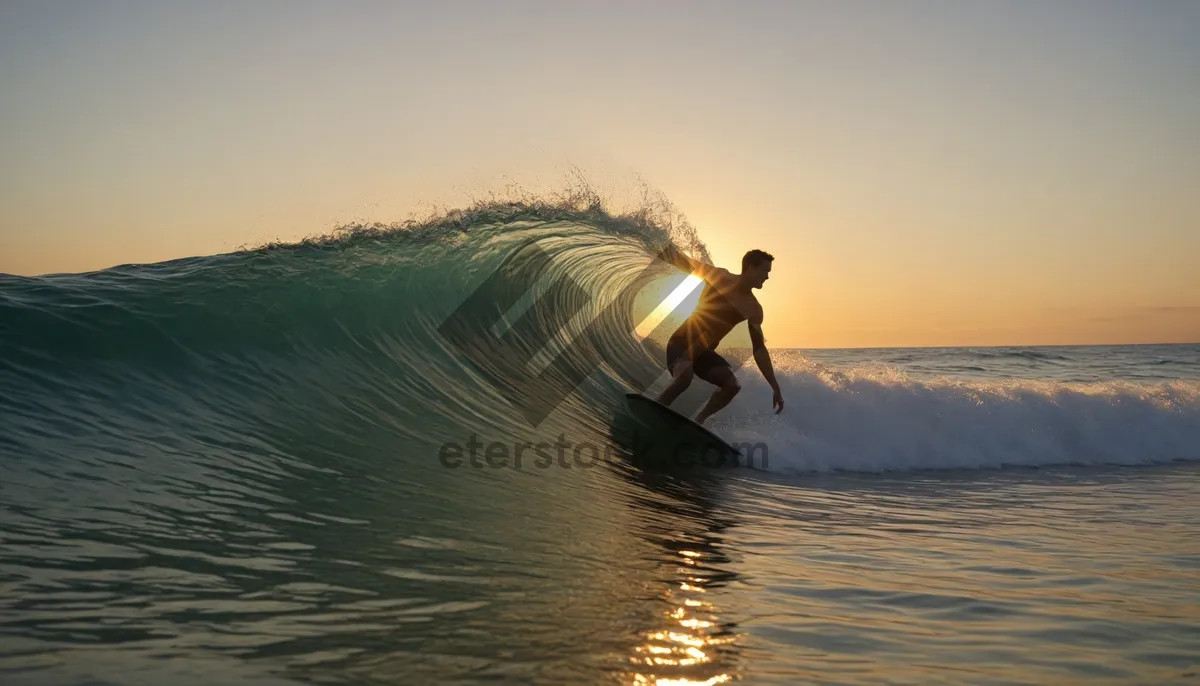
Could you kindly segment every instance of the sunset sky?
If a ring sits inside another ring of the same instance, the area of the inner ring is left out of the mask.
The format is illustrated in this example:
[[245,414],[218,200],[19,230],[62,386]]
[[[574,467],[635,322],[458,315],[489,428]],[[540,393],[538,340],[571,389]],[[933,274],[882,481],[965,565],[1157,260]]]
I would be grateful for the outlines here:
[[622,187],[639,178],[665,194],[699,231],[718,263],[736,271],[742,252],[759,247],[777,256],[772,277],[761,294],[772,346],[1022,345],[1200,341],[1200,2],[525,2],[53,2],[8,0],[0,5],[0,272],[33,275],[224,252],[274,239],[299,238],[354,221],[395,221],[510,183],[551,188],[575,166],[601,187]]

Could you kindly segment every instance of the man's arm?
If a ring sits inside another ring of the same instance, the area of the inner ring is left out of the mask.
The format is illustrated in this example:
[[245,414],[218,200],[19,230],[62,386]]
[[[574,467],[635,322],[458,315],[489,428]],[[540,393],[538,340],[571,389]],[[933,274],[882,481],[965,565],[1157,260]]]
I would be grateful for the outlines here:
[[760,308],[748,322],[748,326],[752,344],[754,358],[759,369],[773,390],[772,406],[778,415],[783,409],[784,403],[780,388],[775,377],[769,353],[765,345],[765,338],[761,326],[764,317]]
[[683,271],[698,276],[710,284],[716,285],[734,277],[727,269],[711,265],[701,260],[687,256],[672,244],[668,244],[660,254],[661,258],[673,264]]

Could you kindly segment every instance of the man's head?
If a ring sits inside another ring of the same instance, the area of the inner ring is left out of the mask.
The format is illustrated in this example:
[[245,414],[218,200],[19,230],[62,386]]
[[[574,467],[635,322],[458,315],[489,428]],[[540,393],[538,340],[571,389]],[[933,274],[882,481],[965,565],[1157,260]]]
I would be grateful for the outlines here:
[[761,288],[763,284],[769,277],[774,257],[768,253],[761,250],[756,249],[748,252],[742,257],[742,265],[741,278],[752,288]]

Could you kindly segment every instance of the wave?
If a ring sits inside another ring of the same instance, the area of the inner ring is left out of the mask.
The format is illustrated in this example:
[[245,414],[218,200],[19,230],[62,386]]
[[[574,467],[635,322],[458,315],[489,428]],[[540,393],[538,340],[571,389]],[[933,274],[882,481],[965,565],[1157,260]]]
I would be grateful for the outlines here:
[[789,402],[786,413],[773,418],[764,414],[771,393],[759,376],[747,372],[742,401],[715,426],[738,443],[757,444],[768,453],[771,470],[790,472],[859,471],[874,472],[931,469],[986,469],[1064,465],[1143,465],[1200,459],[1200,385],[1197,381],[1076,383],[1024,380],[913,379],[894,369],[876,366],[835,369],[787,354],[775,366],[784,368],[780,383]]
[[981,359],[1024,359],[1042,361],[1072,361],[1073,358],[1064,354],[1058,354],[1040,350],[1009,350],[993,351],[979,350],[977,351],[969,351],[971,356]]
[[[432,447],[484,430],[499,438],[527,430],[529,424],[514,408],[510,391],[545,396],[568,382],[554,377],[539,384],[493,374],[500,352],[543,348],[549,338],[570,339],[634,284],[641,301],[625,304],[643,315],[657,302],[653,293],[676,286],[685,275],[660,266],[647,272],[651,257],[669,241],[695,256],[708,257],[694,230],[667,202],[650,202],[624,215],[605,210],[593,195],[581,194],[545,200],[483,203],[414,223],[346,226],[327,236],[222,255],[43,277],[0,276],[0,414],[4,419],[0,451],[25,460],[117,459],[149,452],[164,460],[213,460],[214,450],[252,468],[265,459],[295,463],[296,441],[326,446],[323,459],[352,455],[368,434],[381,446],[391,445],[416,461]],[[575,350],[609,362],[596,376],[618,369],[659,367],[655,353],[611,325],[585,337],[591,350]],[[601,408],[614,393],[597,390],[595,379],[564,402],[541,432],[598,432],[608,425]],[[514,288],[533,314],[498,338],[488,325],[471,332],[484,355],[446,329],[448,320],[490,324],[515,315],[507,307]],[[495,285],[492,278],[529,245],[546,258],[539,282]],[[577,313],[570,322],[557,321],[560,312]],[[544,284],[568,284],[550,293]],[[470,302],[475,310],[455,319]]]
[[[346,226],[330,235],[227,254],[45,277],[0,277],[0,453],[26,463],[60,462],[75,471],[119,467],[203,471],[213,465],[267,475],[281,469],[312,469],[385,455],[400,463],[434,466],[439,447],[478,434],[513,440],[532,435],[606,437],[623,390],[663,380],[661,345],[676,319],[668,318],[643,341],[628,330],[684,279],[679,271],[655,266],[650,257],[669,241],[707,260],[707,250],[693,228],[661,198],[623,215],[609,210],[587,192],[560,199],[484,203],[417,222]],[[941,469],[1107,462],[1129,464],[1200,458],[1200,403],[1195,385],[917,382],[878,365],[832,370],[794,355],[775,353],[789,409],[777,418],[769,414],[769,393],[751,365],[740,372],[748,390],[713,426],[732,439],[768,444],[772,471]],[[512,265],[537,266],[536,279],[500,279],[524,272]],[[681,402],[694,405],[703,392],[698,383]],[[606,318],[616,302],[625,317]]]

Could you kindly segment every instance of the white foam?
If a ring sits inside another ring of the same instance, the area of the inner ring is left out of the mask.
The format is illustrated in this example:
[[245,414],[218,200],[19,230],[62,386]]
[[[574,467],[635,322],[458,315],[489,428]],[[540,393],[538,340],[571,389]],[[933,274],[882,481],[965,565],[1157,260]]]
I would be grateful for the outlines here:
[[990,468],[1012,465],[1115,464],[1129,465],[1200,459],[1200,381],[1177,381],[1155,384],[1120,382],[1078,384],[1044,381],[1013,381],[913,380],[892,367],[874,366],[835,370],[801,359],[784,360],[775,365],[787,407],[781,415],[772,414],[770,389],[752,362],[737,372],[744,388],[737,401],[713,419],[710,427],[731,441],[766,444],[769,470],[794,472]]

